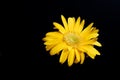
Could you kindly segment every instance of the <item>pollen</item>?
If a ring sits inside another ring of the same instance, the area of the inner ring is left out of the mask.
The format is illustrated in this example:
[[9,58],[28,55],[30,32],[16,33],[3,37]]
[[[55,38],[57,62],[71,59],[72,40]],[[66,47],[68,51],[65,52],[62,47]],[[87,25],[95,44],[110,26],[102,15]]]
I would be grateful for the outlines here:
[[66,43],[67,44],[71,46],[73,46],[77,45],[80,41],[80,37],[77,35],[73,33],[69,33],[64,35],[64,40]]

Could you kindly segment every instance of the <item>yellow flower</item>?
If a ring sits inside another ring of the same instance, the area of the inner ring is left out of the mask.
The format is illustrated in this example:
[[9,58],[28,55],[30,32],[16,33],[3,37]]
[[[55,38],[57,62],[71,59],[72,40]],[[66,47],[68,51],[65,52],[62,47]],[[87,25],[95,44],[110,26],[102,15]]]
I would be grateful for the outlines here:
[[50,55],[61,54],[60,57],[59,61],[62,65],[67,59],[68,63],[68,66],[70,66],[74,63],[78,63],[83,64],[84,60],[85,60],[85,56],[87,55],[93,59],[94,59],[96,55],[100,55],[99,51],[97,51],[94,47],[94,45],[101,47],[102,45],[96,40],[99,38],[97,38],[99,34],[98,33],[99,30],[94,27],[92,27],[93,25],[93,23],[89,24],[86,28],[84,28],[85,20],[82,20],[82,22],[79,16],[76,22],[74,17],[69,17],[68,19],[68,23],[66,20],[64,16],[62,15],[61,14],[62,23],[63,21],[63,26],[60,24],[56,22],[53,22],[54,27],[55,25],[54,29],[58,29],[58,31],[50,32],[49,32],[45,35],[47,36],[43,38],[44,44],[45,46],[46,44],[46,50],[49,51],[50,51]]

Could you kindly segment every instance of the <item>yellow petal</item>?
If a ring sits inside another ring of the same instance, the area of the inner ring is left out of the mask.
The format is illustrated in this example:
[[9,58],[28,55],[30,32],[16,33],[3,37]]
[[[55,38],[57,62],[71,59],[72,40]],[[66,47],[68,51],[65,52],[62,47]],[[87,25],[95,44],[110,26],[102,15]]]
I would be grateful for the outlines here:
[[100,44],[97,40],[96,42],[92,43],[97,46],[102,47],[101,42]]
[[46,51],[48,51],[54,47],[56,45],[46,45]]
[[72,32],[75,24],[75,18],[73,17],[74,18],[70,18],[72,17],[68,18],[68,27],[70,32]]
[[88,39],[95,38],[99,36],[99,34],[97,33],[92,33],[94,34],[89,34],[87,38]]
[[80,64],[84,64],[83,63],[85,59],[85,55],[82,51],[80,55],[81,60]]
[[79,29],[79,33],[80,32],[83,30],[85,22],[84,18],[80,24],[78,31]]
[[54,55],[58,53],[63,49],[66,47],[65,43],[62,42],[58,44],[51,49],[50,54],[50,55]]
[[83,31],[87,31],[90,30],[94,23],[90,23]]
[[81,31],[79,31],[80,23],[80,18],[79,16],[75,24],[74,31],[75,32],[77,33]]
[[79,26],[80,24],[80,18],[79,16],[75,24],[75,28]]
[[62,15],[61,14],[61,18],[64,26],[67,31],[68,29],[68,25],[66,20],[64,16]]
[[41,40],[46,41],[53,40],[53,38],[45,37]]
[[90,47],[91,50],[93,54],[100,55],[100,52],[93,47]]
[[98,33],[99,31],[100,30],[95,28],[97,27],[92,27],[91,30],[92,33]]
[[57,32],[48,32],[46,35],[46,37],[56,38],[60,38],[60,40],[63,36],[61,33]]
[[76,60],[77,62],[76,63],[80,62],[80,52],[77,52],[79,51],[75,49]]
[[71,46],[67,46],[68,51],[70,52],[72,48]]
[[47,41],[43,44],[45,45],[53,45],[58,44],[63,40],[59,40],[55,39],[57,40]]
[[88,32],[89,32],[94,23],[92,23],[88,25],[81,33],[83,35],[84,35]]
[[90,56],[93,60],[94,59],[96,55],[100,55],[100,53],[92,46],[83,46],[85,47],[81,47],[85,49],[85,51],[89,57]]
[[75,58],[74,62],[75,64],[79,63],[79,61]]
[[74,52],[74,48],[73,50],[72,48],[68,56],[68,66],[71,66],[73,64],[75,56]]
[[54,22],[53,21],[53,26],[54,24],[56,30],[57,28],[61,33],[65,33],[65,30],[61,24]]
[[61,41],[61,38],[57,37],[59,36],[54,37],[50,36],[48,38],[48,36],[44,38],[43,37],[43,41],[50,42],[55,42],[57,39],[57,41]]
[[67,59],[68,55],[68,50],[66,49],[64,49],[61,54],[59,61],[59,62],[63,64]]
[[91,52],[86,52],[88,56],[92,58],[93,59],[95,59],[96,54],[92,54]]
[[81,45],[94,45],[94,44],[97,40],[99,38],[94,38],[90,40],[87,40],[81,43]]

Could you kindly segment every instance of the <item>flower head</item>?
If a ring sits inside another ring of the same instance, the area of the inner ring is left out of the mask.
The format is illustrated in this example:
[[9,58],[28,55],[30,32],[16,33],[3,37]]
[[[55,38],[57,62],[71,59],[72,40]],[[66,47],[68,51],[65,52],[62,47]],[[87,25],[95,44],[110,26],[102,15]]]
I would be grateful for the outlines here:
[[59,62],[63,64],[66,60],[68,62],[68,66],[70,66],[74,63],[78,63],[83,64],[83,63],[85,59],[85,55],[87,55],[93,59],[94,59],[96,55],[100,55],[99,51],[94,48],[94,45],[97,46],[101,47],[102,45],[97,41],[99,33],[98,35],[98,31],[100,31],[94,27],[92,27],[93,25],[93,23],[89,24],[86,28],[84,28],[85,20],[81,20],[79,16],[75,22],[75,17],[69,17],[67,22],[65,18],[62,14],[61,16],[61,20],[62,18],[63,25],[60,24],[56,22],[53,22],[54,27],[55,25],[54,29],[56,29],[59,31],[50,32],[49,31],[43,39],[44,43],[45,46],[46,44],[46,50],[49,51],[50,51],[50,55],[60,54],[60,57]]

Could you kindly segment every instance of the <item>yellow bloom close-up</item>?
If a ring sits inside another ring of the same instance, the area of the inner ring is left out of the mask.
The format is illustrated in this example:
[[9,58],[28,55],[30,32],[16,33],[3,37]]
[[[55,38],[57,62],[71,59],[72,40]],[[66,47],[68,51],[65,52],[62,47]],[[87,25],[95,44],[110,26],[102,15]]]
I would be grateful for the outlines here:
[[96,55],[100,55],[100,52],[93,47],[95,46],[99,46],[99,47],[103,46],[97,41],[99,35],[98,32],[99,30],[94,27],[92,27],[93,25],[93,23],[89,24],[85,29],[84,26],[85,22],[84,18],[82,21],[80,17],[77,18],[77,20],[75,20],[75,17],[69,17],[67,21],[63,15],[61,15],[61,20],[62,18],[63,25],[60,24],[56,22],[53,22],[53,24],[55,27],[53,28],[58,30],[53,32],[48,32],[44,38],[43,37],[44,45],[46,45],[46,50],[49,51],[50,51],[50,55],[60,54],[60,57],[59,62],[62,64],[67,61],[68,62],[68,66],[70,66],[74,63],[78,63],[83,64],[84,60],[85,60],[85,56],[87,55],[94,60]]

